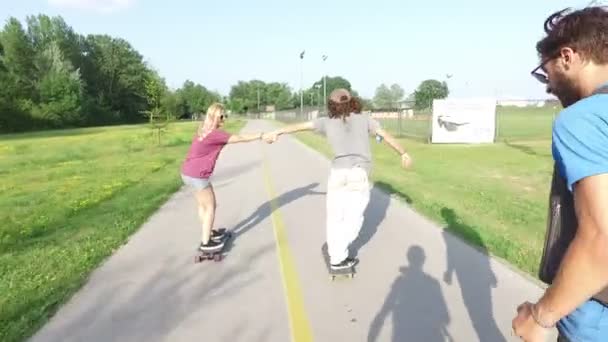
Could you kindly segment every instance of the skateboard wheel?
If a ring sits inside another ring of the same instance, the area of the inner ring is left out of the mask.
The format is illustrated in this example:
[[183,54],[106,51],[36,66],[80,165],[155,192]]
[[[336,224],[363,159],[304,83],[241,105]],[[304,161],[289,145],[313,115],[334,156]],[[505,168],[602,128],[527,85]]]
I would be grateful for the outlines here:
[[222,258],[220,254],[218,254],[214,256],[214,261],[217,262],[221,261]]

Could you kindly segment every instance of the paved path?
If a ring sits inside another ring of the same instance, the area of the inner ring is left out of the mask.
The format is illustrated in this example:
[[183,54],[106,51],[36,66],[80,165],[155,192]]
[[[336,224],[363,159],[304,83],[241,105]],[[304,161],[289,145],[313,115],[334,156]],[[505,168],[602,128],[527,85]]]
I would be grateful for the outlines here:
[[[285,137],[272,146],[257,142],[230,146],[220,156],[214,182],[219,204],[216,225],[234,229],[237,235],[227,258],[221,263],[193,264],[193,255],[200,235],[194,199],[187,189],[178,192],[112,257],[93,273],[89,281],[31,341],[37,341],[238,341],[425,341],[512,341],[510,325],[517,303],[538,298],[541,289],[502,264],[483,255],[415,213],[405,204],[374,188],[361,235],[355,246],[361,261],[354,279],[330,281],[320,250],[324,242],[325,184],[329,163],[325,158],[291,138]],[[269,130],[272,124],[262,121],[251,121],[243,131]],[[446,208],[444,215],[455,215]]]

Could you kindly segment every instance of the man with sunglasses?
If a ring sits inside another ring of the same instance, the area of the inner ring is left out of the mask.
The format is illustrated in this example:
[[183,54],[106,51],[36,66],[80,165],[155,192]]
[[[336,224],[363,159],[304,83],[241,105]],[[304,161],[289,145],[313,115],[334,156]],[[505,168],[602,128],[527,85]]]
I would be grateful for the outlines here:
[[559,341],[583,342],[608,341],[608,9],[601,7],[590,7],[576,11],[564,10],[551,15],[545,22],[546,37],[538,42],[537,49],[541,57],[541,63],[531,74],[547,86],[547,90],[559,99],[564,108],[554,122],[552,147],[555,164],[550,200],[546,242],[540,269],[540,279],[551,285],[535,304],[527,302],[519,306],[513,324],[514,333],[523,340],[530,342],[545,341],[550,328],[557,327],[560,336]]

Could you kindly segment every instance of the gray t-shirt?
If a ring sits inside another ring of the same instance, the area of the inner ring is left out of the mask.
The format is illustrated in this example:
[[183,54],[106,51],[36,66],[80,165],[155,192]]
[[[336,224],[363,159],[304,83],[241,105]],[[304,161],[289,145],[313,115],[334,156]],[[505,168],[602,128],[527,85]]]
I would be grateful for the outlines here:
[[322,117],[312,121],[315,131],[326,136],[334,152],[334,158],[332,162],[332,168],[341,169],[345,168],[360,167],[364,168],[369,173],[371,169],[371,164],[370,135],[375,135],[380,126],[379,122],[371,117],[367,114],[352,114],[343,121],[342,118],[334,118]]

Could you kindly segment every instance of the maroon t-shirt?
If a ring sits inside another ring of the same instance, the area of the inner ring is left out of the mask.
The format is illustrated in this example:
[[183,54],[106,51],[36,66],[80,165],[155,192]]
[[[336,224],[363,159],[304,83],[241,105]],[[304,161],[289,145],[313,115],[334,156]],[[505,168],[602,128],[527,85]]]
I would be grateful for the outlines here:
[[200,141],[198,135],[195,135],[185,160],[182,165],[181,171],[184,175],[196,178],[209,178],[212,174],[219,155],[223,147],[227,144],[230,137],[230,134],[224,131],[216,129],[208,133],[208,135]]

